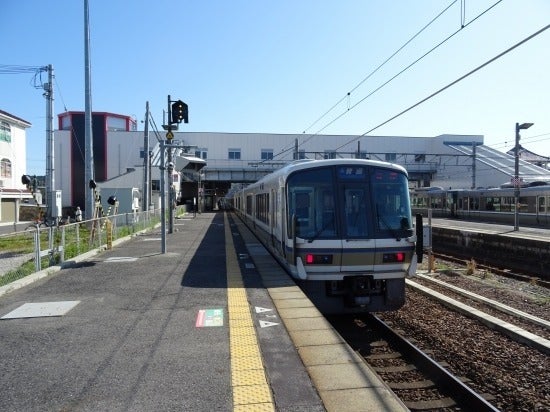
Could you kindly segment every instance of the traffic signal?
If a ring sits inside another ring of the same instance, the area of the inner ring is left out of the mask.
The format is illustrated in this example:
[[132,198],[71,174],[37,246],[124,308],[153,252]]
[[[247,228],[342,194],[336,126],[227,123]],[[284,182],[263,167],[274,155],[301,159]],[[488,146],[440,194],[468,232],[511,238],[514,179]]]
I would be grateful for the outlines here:
[[179,100],[175,102],[174,102],[171,107],[172,111],[171,116],[172,114],[172,123],[180,123],[184,120],[184,123],[188,123],[188,105],[180,100]]

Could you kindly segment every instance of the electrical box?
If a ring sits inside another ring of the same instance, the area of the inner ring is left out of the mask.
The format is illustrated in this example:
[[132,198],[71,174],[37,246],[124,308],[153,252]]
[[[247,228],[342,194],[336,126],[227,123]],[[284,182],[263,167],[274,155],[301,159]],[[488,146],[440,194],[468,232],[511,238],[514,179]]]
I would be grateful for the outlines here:
[[54,193],[54,202],[52,210],[52,217],[57,218],[61,218],[62,216],[62,191],[60,190],[55,190]]
[[429,225],[425,224],[424,226],[423,224],[423,247],[426,248],[430,248],[432,247],[431,243],[432,237],[431,229],[433,228]]

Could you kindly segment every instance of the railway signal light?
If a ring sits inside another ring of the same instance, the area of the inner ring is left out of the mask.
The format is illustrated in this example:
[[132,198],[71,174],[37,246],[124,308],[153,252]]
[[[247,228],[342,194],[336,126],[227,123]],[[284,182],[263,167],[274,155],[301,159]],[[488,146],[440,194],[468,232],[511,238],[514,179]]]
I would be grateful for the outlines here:
[[179,99],[178,101],[174,102],[171,107],[172,123],[180,123],[183,121],[184,123],[188,123],[188,105]]

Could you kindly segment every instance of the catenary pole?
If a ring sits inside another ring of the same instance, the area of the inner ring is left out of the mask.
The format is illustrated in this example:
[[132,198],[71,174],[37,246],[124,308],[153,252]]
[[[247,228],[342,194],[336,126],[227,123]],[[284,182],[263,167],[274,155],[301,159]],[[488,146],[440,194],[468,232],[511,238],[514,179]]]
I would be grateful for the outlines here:
[[46,193],[47,217],[49,221],[51,221],[59,216],[54,216],[55,190],[54,163],[54,147],[53,124],[53,103],[54,99],[53,90],[53,79],[54,77],[52,64],[47,66],[48,78],[48,82],[43,86],[46,99],[46,183]]
[[84,44],[85,56],[85,180],[84,184],[85,190],[85,219],[92,219],[95,207],[95,198],[92,190],[89,186],[89,182],[95,179],[94,172],[93,141],[92,124],[91,80],[90,57],[89,45],[90,41],[89,20],[89,0],[84,0],[84,34],[85,40]]
[[149,164],[150,166],[149,155],[149,103],[147,100],[146,105],[146,109],[144,127],[144,155],[143,190],[143,200],[142,211],[148,211],[150,202],[149,197],[150,173]]

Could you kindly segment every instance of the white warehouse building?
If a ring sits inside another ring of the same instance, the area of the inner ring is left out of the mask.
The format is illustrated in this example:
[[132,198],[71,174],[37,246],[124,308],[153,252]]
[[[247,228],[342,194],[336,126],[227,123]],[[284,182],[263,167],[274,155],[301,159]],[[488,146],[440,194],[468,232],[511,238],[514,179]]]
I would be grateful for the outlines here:
[[[205,209],[212,208],[233,184],[253,182],[295,159],[352,158],[359,157],[386,161],[402,165],[409,172],[410,187],[437,186],[447,188],[495,187],[508,183],[514,175],[514,157],[485,146],[481,135],[456,135],[448,134],[432,137],[279,134],[257,133],[174,132],[174,184],[179,203],[201,202]],[[99,162],[101,178],[97,182],[99,187],[120,188],[136,187],[144,190],[145,140],[143,131],[106,127],[98,150],[94,145],[94,160],[101,159],[95,164],[96,176]],[[84,168],[84,157],[74,156],[74,124],[71,129],[55,131],[55,180],[63,194],[63,207],[84,206],[84,200],[72,194],[75,183],[86,185],[83,178],[73,172]],[[158,139],[165,138],[165,132],[150,133],[149,140],[151,173],[149,207],[157,207],[160,176],[160,145]],[[520,160],[520,176],[525,180],[550,180],[549,171]],[[94,144],[98,138],[94,132]]]

